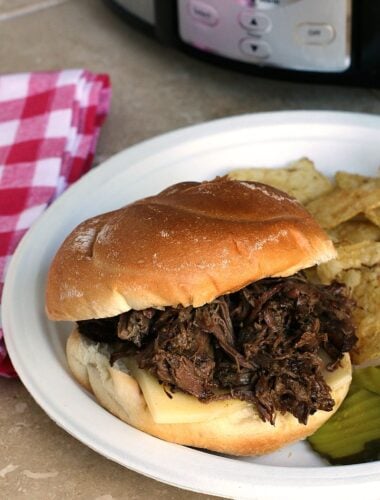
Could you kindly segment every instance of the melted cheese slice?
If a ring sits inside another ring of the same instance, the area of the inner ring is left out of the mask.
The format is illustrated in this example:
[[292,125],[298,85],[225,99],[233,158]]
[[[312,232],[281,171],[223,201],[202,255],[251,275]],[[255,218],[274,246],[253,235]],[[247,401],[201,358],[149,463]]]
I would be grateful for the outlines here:
[[170,393],[170,398],[165,391],[162,384],[146,370],[139,369],[135,360],[131,358],[122,360],[138,383],[143,394],[153,419],[157,423],[163,424],[200,422],[205,421],[238,411],[247,407],[247,403],[237,400],[217,401],[213,401],[209,403],[202,403],[197,398],[179,391],[175,393]]
[[[161,424],[167,424],[201,422],[228,415],[248,408],[253,409],[252,405],[238,400],[214,401],[207,403],[202,403],[194,397],[180,391],[169,394],[173,397],[169,397],[165,391],[162,384],[146,370],[139,369],[136,362],[133,358],[123,358],[124,363],[133,377],[137,382],[142,392],[149,410],[155,422]],[[337,390],[341,385],[350,383],[351,373],[346,368],[350,361],[349,355],[346,353],[341,362],[341,366],[332,372],[324,370],[324,376],[327,383],[333,390]]]
[[[351,365],[350,358],[349,354],[345,353],[340,363],[340,366],[332,372],[325,369],[323,371],[323,375],[326,382],[332,390],[337,390],[343,385],[349,385],[352,379],[352,371],[346,369]],[[321,353],[320,352],[320,357],[327,362],[328,360],[327,356]]]

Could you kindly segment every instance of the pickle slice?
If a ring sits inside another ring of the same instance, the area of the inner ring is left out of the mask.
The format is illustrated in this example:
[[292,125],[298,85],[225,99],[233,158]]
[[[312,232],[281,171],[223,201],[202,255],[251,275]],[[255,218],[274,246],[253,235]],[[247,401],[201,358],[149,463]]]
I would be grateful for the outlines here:
[[361,369],[356,369],[353,374],[353,381],[354,387],[359,386],[372,392],[376,393],[380,396],[380,366],[372,366],[374,367],[369,367]]
[[[368,386],[367,376],[361,377],[358,381],[354,375],[355,381],[347,397],[335,415],[315,433],[308,440],[314,450],[323,456],[332,464],[350,464],[374,461],[380,458],[380,394],[360,387],[362,378]],[[370,386],[377,387],[377,374],[372,381],[372,375],[368,378],[371,382]]]

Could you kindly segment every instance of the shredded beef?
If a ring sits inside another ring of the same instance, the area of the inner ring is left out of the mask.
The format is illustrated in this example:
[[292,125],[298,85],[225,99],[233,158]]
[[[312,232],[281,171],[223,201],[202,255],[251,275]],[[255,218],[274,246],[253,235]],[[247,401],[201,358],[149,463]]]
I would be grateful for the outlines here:
[[334,405],[330,390],[322,375],[323,362],[320,351],[325,351],[330,358],[328,369],[335,370],[344,353],[350,351],[357,340],[350,312],[353,306],[344,286],[335,282],[328,286],[310,284],[300,273],[288,278],[267,278],[254,283],[233,294],[223,296],[199,308],[176,308],[168,307],[164,310],[147,309],[142,311],[132,311],[113,318],[78,322],[79,331],[96,341],[120,342],[113,359],[134,351],[139,367],[148,370],[173,391],[179,389],[196,397],[204,402],[220,399],[239,399],[255,404],[262,420],[274,423],[276,412],[290,412],[302,423],[306,424],[308,417],[318,410],[331,411]]
[[140,311],[132,310],[126,313],[120,315],[117,326],[117,337],[124,340],[130,340],[139,347],[141,347],[144,337],[149,333],[152,320],[155,314],[155,310],[151,308]]
[[213,375],[215,368],[213,357],[213,348],[208,334],[198,327],[195,320],[197,309],[189,308],[168,308],[164,311],[158,313],[157,319],[152,327],[151,339],[144,348],[137,353],[137,360],[140,367],[149,369],[162,382],[178,388],[201,399],[211,398],[213,394],[211,390],[213,386]]

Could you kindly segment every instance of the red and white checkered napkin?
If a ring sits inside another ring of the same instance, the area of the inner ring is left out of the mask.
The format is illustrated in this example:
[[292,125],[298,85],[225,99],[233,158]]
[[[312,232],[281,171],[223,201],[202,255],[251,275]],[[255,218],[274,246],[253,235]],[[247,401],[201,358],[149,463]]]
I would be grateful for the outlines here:
[[[51,202],[71,184],[90,168],[101,126],[108,112],[111,94],[109,76],[102,74],[95,74],[80,69],[55,72],[16,74],[0,76],[0,301],[7,265],[19,241],[31,225]],[[15,374],[6,352],[0,321],[0,375],[11,376]]]

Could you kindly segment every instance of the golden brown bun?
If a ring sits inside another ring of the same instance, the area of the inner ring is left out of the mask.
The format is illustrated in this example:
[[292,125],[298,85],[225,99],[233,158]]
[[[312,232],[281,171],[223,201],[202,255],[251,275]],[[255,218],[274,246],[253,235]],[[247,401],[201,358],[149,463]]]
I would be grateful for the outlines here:
[[85,388],[94,393],[101,405],[117,417],[136,428],[167,441],[233,455],[260,455],[274,451],[288,444],[311,435],[337,410],[347,393],[351,380],[351,365],[349,355],[345,355],[338,373],[334,372],[334,380],[330,381],[332,373],[326,373],[326,379],[332,390],[332,396],[336,403],[332,412],[319,411],[310,417],[307,425],[300,424],[291,414],[277,415],[275,426],[261,420],[253,407],[249,405],[242,409],[226,416],[210,419],[204,422],[177,424],[158,424],[153,421],[139,386],[135,379],[122,370],[111,367],[109,361],[109,353],[105,344],[99,344],[89,341],[74,330],[69,338],[67,345],[67,357],[72,374]]
[[80,224],[67,238],[56,254],[48,275],[46,306],[48,316],[55,320],[80,320],[113,316],[131,309],[182,305],[198,307],[224,294],[238,290],[253,281],[270,276],[289,276],[300,270],[336,257],[335,251],[327,236],[304,208],[294,199],[274,188],[262,184],[223,179],[201,183],[191,182],[174,185],[158,195],[143,199],[118,210],[95,217]]

